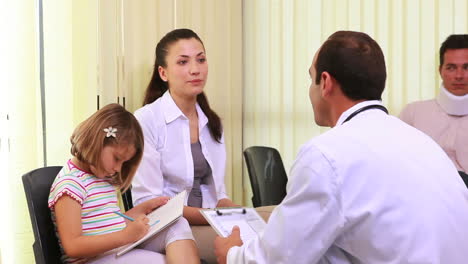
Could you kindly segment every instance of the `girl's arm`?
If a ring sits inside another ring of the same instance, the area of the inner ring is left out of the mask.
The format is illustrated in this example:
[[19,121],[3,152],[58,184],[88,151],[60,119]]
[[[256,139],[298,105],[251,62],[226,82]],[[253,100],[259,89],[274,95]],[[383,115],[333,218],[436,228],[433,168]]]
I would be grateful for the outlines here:
[[147,217],[141,217],[132,222],[127,222],[127,227],[120,231],[102,235],[98,235],[84,236],[82,232],[81,213],[81,205],[75,200],[67,195],[63,195],[56,203],[54,207],[58,232],[61,242],[66,254],[70,257],[76,258],[83,257],[92,257],[121,246],[135,241],[145,235],[149,228]]

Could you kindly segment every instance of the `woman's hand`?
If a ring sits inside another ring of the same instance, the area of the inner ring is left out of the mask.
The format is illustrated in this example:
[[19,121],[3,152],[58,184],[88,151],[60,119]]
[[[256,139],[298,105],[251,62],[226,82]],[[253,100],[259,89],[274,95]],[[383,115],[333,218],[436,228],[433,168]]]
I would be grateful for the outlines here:
[[226,198],[224,199],[219,200],[216,207],[241,207],[241,206],[234,203],[229,199]]

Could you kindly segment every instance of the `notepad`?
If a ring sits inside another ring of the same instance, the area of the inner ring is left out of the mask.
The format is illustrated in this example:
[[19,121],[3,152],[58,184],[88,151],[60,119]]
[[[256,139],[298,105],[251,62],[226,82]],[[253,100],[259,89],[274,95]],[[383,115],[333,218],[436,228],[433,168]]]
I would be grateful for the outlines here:
[[254,208],[219,208],[215,209],[201,209],[200,211],[205,218],[217,233],[219,236],[226,237],[230,235],[233,227],[237,225],[240,229],[240,235],[243,242],[250,240],[258,236],[262,232],[263,232],[266,226],[266,222],[259,215]]
[[155,235],[173,223],[180,218],[183,214],[184,203],[186,195],[186,191],[185,190],[173,197],[164,205],[158,208],[152,212],[147,215],[149,222],[150,228],[147,234],[136,242],[120,247],[116,254],[117,256],[121,256],[138,245],[142,243],[151,237]]

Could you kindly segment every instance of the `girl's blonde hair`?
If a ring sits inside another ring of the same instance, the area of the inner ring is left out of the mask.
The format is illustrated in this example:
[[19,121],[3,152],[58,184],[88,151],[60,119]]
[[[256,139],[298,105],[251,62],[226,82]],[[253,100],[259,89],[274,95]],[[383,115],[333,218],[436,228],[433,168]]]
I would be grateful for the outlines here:
[[[112,184],[116,185],[123,191],[127,190],[131,184],[132,179],[141,160],[143,153],[144,143],[142,130],[134,115],[118,104],[109,104],[96,112],[76,127],[70,139],[71,143],[71,154],[81,161],[93,166],[98,170],[102,170],[101,157],[101,152],[105,146],[113,145],[113,146],[126,144],[134,146],[136,153],[131,159],[123,163],[121,171],[114,176],[111,180]],[[107,133],[103,130],[110,127],[116,128],[115,137],[111,136],[107,137]]]

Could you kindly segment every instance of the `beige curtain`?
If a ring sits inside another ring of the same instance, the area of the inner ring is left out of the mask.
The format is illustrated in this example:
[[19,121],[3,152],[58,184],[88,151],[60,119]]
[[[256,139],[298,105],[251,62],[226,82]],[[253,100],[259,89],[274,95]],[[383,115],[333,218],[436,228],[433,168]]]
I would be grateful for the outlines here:
[[[2,10],[2,26],[7,30],[1,34],[9,38],[2,41],[7,47],[2,49],[2,71],[7,77],[6,82],[2,81],[2,99],[5,99],[7,107],[2,109],[2,124],[1,152],[6,158],[6,162],[2,162],[2,171],[8,171],[1,188],[2,202],[2,212],[8,212],[9,217],[3,218],[0,228],[6,237],[1,243],[1,261],[5,263],[29,263],[33,262],[31,225],[22,184],[21,177],[25,172],[44,166],[43,146],[46,150],[47,165],[62,165],[69,155],[69,137],[76,124],[96,110],[96,37],[96,28],[93,22],[93,1],[63,1],[57,0],[43,1],[44,79],[45,88],[43,97],[45,108],[42,113],[39,64],[38,1],[13,1],[7,0]],[[3,120],[4,116],[8,116],[7,121]],[[45,141],[43,141],[43,131],[45,136]]]
[[[329,35],[338,30],[353,30],[366,32],[378,41],[382,48],[386,58],[388,78],[383,100],[393,115],[398,115],[404,105],[411,101],[433,98],[438,90],[440,79],[438,73],[438,51],[440,44],[450,33],[466,34],[468,30],[468,4],[466,0],[443,1],[439,0],[420,1],[412,0],[304,0],[287,1],[278,0],[259,0],[255,1],[244,1],[244,47],[243,148],[253,145],[263,145],[276,147],[280,151],[288,173],[301,144],[326,130],[315,125],[311,106],[308,96],[308,88],[311,81],[307,73],[315,52]],[[250,192],[245,192],[245,200],[249,201],[251,196]]]
[[0,14],[2,40],[0,46],[0,72],[1,105],[0,109],[1,117],[0,147],[1,159],[0,164],[2,184],[0,184],[0,208],[2,215],[0,222],[0,232],[2,236],[0,243],[2,263],[26,262],[29,258],[23,258],[22,253],[26,251],[31,251],[31,247],[22,251],[17,250],[31,231],[28,213],[24,204],[24,194],[20,176],[27,170],[36,167],[40,164],[42,147],[38,138],[40,134],[38,129],[41,125],[38,113],[40,109],[38,97],[39,86],[37,61],[38,55],[36,51],[35,24],[36,15],[34,5],[26,1],[7,1],[2,3]]
[[0,232],[4,238],[0,240],[1,263],[30,263],[30,257],[24,257],[24,252],[31,252],[32,248],[25,248],[23,244],[29,237],[31,231],[28,212],[25,205],[25,198],[20,177],[25,171],[40,165],[42,149],[40,138],[40,116],[36,113],[39,108],[38,86],[37,47],[35,21],[36,16],[34,3],[29,3],[25,1],[8,1],[3,3],[0,12],[0,31],[3,37],[0,46],[0,78],[1,104],[0,111],[1,115],[0,142],[2,181],[0,185],[0,209],[3,215],[0,219]]

